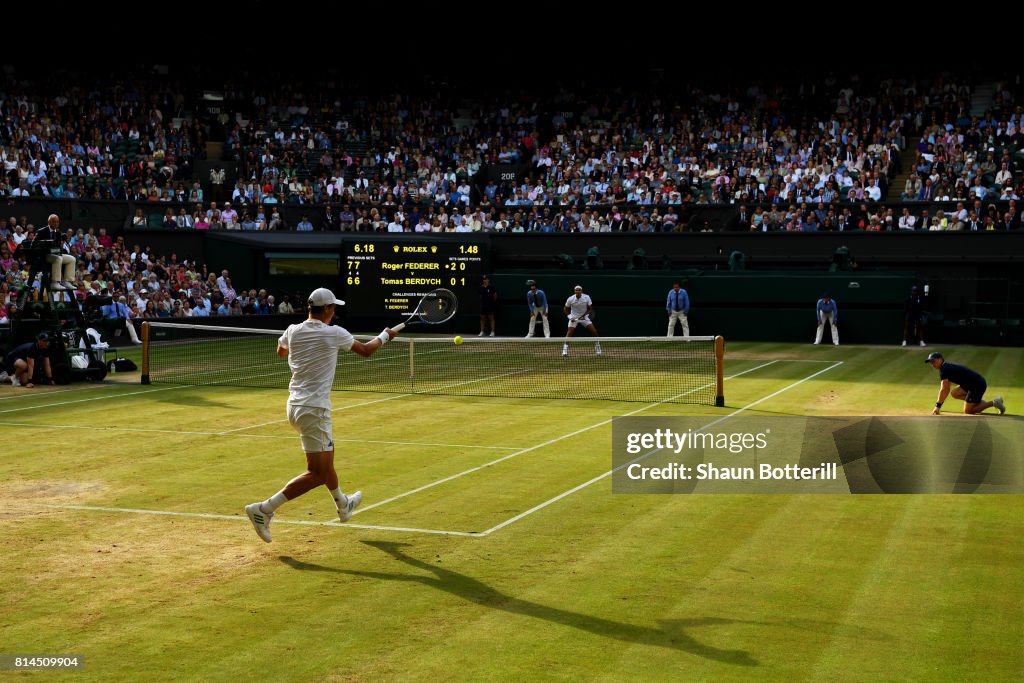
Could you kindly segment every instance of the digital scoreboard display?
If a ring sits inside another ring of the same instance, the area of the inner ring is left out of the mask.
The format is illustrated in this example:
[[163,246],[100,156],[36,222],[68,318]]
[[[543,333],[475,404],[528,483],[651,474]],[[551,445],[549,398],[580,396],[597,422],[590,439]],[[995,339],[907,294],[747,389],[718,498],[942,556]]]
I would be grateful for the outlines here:
[[369,237],[365,239],[344,241],[344,270],[343,277],[347,314],[354,316],[400,316],[411,314],[424,294],[436,288],[450,289],[459,299],[459,313],[479,313],[479,295],[486,244],[481,242],[454,242],[409,238]]

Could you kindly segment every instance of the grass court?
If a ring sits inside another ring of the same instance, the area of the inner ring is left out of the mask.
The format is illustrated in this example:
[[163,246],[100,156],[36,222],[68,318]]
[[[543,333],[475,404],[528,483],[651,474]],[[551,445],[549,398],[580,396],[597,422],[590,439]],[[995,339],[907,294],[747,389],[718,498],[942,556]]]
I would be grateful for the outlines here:
[[[743,412],[788,415],[925,415],[933,407],[939,379],[918,348],[729,343],[725,406],[341,392],[333,393],[336,459],[343,490],[363,489],[365,502],[349,525],[336,524],[327,490],[316,490],[284,506],[274,519],[272,544],[258,540],[242,508],[279,490],[304,464],[298,439],[284,418],[285,389],[140,385],[137,374],[111,374],[106,382],[24,390],[0,386],[0,653],[84,654],[85,670],[6,674],[41,680],[122,681],[273,680],[277,681],[564,680],[1018,680],[1024,670],[1024,495],[611,495],[611,418],[622,415],[708,415],[710,420]],[[939,348],[987,377],[990,397],[1005,395],[1009,414],[963,417],[951,398],[942,420],[1014,420],[1024,405],[1024,351],[1016,348]]]

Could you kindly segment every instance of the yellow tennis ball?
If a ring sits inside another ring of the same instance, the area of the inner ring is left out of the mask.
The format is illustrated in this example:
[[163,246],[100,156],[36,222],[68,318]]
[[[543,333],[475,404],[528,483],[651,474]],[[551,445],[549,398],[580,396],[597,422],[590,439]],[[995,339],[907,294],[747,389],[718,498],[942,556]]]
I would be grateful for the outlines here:
[[463,338],[460,336],[455,336],[453,340],[454,344],[457,345],[461,345],[463,342]]

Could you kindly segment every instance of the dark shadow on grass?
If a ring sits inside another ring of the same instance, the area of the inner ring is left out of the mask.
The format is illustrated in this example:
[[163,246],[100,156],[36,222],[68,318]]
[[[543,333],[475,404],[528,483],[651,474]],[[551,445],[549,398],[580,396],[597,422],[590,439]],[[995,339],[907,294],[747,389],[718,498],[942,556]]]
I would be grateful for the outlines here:
[[552,622],[604,637],[631,643],[642,644],[682,651],[711,660],[738,666],[758,666],[758,662],[747,651],[723,649],[702,643],[687,633],[688,629],[728,623],[756,623],[722,618],[702,618],[658,621],[662,628],[648,627],[591,616],[516,598],[463,574],[418,560],[403,552],[400,547],[408,544],[394,542],[362,541],[366,544],[382,550],[407,565],[429,572],[434,575],[374,572],[333,568],[304,562],[284,555],[278,559],[297,570],[340,573],[382,580],[414,582],[446,592],[467,601],[489,608]]
[[186,389],[182,391],[171,391],[160,393],[154,396],[152,400],[162,403],[201,408],[207,407],[228,408],[238,409],[238,405],[222,401],[212,400],[205,396],[202,391]]

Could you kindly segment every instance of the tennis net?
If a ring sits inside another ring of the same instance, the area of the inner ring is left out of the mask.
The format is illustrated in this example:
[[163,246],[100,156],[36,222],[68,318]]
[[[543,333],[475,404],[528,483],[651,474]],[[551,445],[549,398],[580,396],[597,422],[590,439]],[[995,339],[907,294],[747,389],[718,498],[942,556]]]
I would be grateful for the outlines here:
[[[724,343],[721,337],[601,337],[599,355],[593,338],[575,336],[568,341],[567,355],[563,355],[563,339],[467,337],[462,345],[455,345],[452,338],[399,336],[368,359],[349,353],[339,353],[333,389],[366,392],[409,393],[497,397],[691,403],[723,406],[722,389]],[[276,356],[276,343],[282,331],[156,322],[144,323],[143,383],[286,388],[291,377],[287,361]]]

